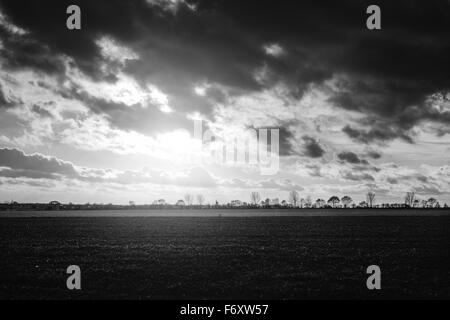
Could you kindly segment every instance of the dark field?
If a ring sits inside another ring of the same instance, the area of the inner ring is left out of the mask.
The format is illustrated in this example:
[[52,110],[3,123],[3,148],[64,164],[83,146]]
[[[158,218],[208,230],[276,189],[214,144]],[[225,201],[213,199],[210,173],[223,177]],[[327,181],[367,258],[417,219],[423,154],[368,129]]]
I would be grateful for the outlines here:
[[[437,216],[349,217],[340,216],[298,217],[82,217],[0,218],[0,299],[64,299],[69,298],[84,299],[264,299],[337,298],[450,298],[450,261],[449,257],[450,215]],[[382,291],[369,291],[366,287],[366,267],[373,264],[380,265],[382,272]],[[82,291],[69,291],[66,287],[66,268],[71,264],[79,265],[82,272]]]

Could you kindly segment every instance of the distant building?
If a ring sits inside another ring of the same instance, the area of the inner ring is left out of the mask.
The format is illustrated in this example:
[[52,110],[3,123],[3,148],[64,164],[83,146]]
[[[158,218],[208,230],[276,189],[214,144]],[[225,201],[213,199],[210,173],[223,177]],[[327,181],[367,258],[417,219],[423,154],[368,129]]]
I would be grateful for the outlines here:
[[185,206],[185,204],[184,200],[179,200],[176,202],[176,206]]

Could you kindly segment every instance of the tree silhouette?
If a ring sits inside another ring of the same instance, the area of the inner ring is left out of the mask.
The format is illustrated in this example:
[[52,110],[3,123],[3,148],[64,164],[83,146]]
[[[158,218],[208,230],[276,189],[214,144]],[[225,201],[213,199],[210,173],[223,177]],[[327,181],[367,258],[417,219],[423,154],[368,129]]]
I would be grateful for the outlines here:
[[197,201],[200,206],[202,206],[205,201],[205,197],[201,194],[198,194],[197,197]]
[[415,193],[413,192],[407,192],[405,198],[405,204],[410,207],[413,207],[414,206],[415,198]]
[[193,195],[189,194],[185,194],[184,198],[187,206],[188,204],[189,206],[193,204],[194,199]]
[[333,207],[335,207],[338,203],[339,205],[340,200],[339,197],[335,196],[334,196],[330,197],[330,198],[327,203],[331,205]]
[[366,196],[366,201],[369,207],[373,207],[375,200],[375,193],[371,191],[369,191]]
[[305,198],[305,206],[306,208],[310,208],[312,205],[312,201],[310,196],[307,196],[306,200]]
[[301,198],[299,202],[300,202],[300,208],[303,208],[305,203],[305,199],[303,198]]
[[345,196],[341,198],[341,202],[342,202],[345,208],[347,208],[349,204],[350,205],[353,201],[352,198],[348,196]]

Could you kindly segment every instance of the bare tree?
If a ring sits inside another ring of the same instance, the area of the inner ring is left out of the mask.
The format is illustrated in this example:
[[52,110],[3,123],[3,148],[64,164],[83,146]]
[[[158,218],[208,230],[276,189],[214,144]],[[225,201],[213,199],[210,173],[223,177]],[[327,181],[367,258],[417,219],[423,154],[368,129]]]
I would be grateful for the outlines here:
[[194,195],[189,194],[185,194],[184,198],[187,206],[188,204],[189,206],[193,204],[194,197],[192,196]]
[[299,195],[297,191],[293,190],[289,193],[289,201],[294,207],[298,207],[297,206],[299,199]]
[[312,200],[310,196],[307,196],[305,200],[305,207],[307,208],[311,208],[312,204]]
[[197,201],[200,206],[202,206],[205,201],[205,197],[201,194],[198,194],[197,197]]
[[343,203],[344,207],[345,208],[346,208],[353,202],[352,198],[348,196],[345,196],[341,198],[341,202]]
[[250,197],[252,204],[257,205],[260,201],[260,196],[259,192],[252,192],[250,196]]
[[410,207],[413,207],[414,206],[415,198],[415,193],[413,192],[407,192],[405,198],[405,204]]
[[366,201],[369,207],[373,207],[373,206],[375,202],[375,193],[371,191],[369,191],[366,196]]

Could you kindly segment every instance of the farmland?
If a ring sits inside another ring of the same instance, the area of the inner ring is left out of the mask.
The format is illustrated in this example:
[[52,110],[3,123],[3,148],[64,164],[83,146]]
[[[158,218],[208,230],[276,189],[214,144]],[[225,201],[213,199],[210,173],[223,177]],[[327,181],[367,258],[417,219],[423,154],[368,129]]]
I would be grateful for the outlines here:
[[[368,214],[363,215],[319,214],[293,214],[285,216],[229,215],[225,212],[220,217],[216,214],[191,216],[119,216],[70,216],[69,212],[53,216],[13,216],[0,218],[0,298],[5,299],[257,299],[360,298],[450,298],[450,215],[444,211],[437,215],[397,213],[392,215]],[[382,291],[369,291],[366,286],[366,267],[375,264],[382,269]],[[69,291],[66,287],[66,268],[70,265],[79,265],[82,273],[82,291]]]

